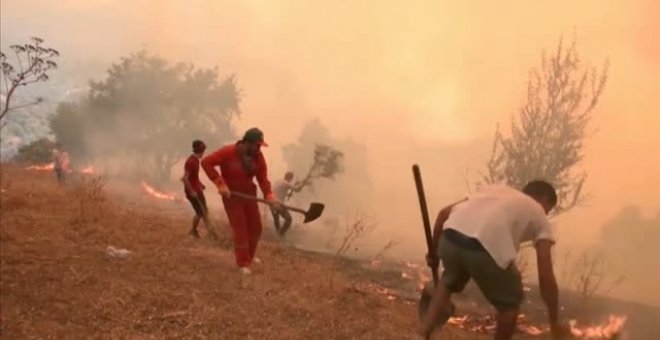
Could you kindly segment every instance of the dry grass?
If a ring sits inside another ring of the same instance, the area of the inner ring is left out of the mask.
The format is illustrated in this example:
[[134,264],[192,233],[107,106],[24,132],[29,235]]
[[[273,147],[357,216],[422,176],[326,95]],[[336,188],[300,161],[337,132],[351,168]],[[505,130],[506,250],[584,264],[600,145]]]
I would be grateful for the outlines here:
[[[408,339],[417,324],[415,306],[399,300],[389,301],[385,296],[355,288],[369,282],[359,282],[340,271],[333,274],[333,286],[329,286],[331,260],[264,241],[258,253],[265,263],[254,268],[253,276],[243,277],[235,271],[233,254],[205,237],[197,241],[186,237],[190,216],[188,209],[169,202],[160,202],[130,194],[106,194],[104,199],[92,199],[95,209],[82,208],[85,218],[81,218],[80,195],[87,195],[76,186],[57,187],[53,174],[46,172],[30,172],[2,164],[4,192],[0,195],[1,333],[3,339],[332,339]],[[125,260],[106,257],[104,251],[108,245],[131,250],[133,254]],[[475,335],[449,329],[442,331],[443,339],[474,339]],[[102,190],[118,191],[116,183],[109,182]],[[89,214],[102,211],[101,218],[90,218]],[[128,187],[137,194],[139,186]],[[213,206],[215,216],[222,212]]]

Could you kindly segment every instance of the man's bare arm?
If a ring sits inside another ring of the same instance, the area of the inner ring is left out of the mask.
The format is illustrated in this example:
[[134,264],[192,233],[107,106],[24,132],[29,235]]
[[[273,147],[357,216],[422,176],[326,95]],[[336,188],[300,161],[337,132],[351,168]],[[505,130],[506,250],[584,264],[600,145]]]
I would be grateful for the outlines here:
[[426,255],[427,264],[431,267],[436,269],[439,264],[438,254],[434,250],[438,248],[439,241],[444,227],[445,223],[449,217],[454,206],[468,199],[466,198],[462,200],[454,203],[442,209],[437,215],[432,233],[431,247],[431,251]]
[[433,230],[432,237],[432,249],[436,249],[438,245],[441,234],[445,223],[449,217],[454,206],[467,200],[465,197],[464,199],[456,202],[442,209],[437,215]]
[[550,326],[553,328],[557,326],[558,322],[558,288],[554,272],[552,261],[552,254],[551,249],[555,242],[548,240],[540,240],[536,242],[537,264],[540,290],[542,297],[548,309]]
[[187,192],[192,195],[196,194],[195,193],[194,189],[193,189],[191,184],[189,180],[189,175],[191,174],[187,171],[186,170],[182,178],[181,179],[183,182]]

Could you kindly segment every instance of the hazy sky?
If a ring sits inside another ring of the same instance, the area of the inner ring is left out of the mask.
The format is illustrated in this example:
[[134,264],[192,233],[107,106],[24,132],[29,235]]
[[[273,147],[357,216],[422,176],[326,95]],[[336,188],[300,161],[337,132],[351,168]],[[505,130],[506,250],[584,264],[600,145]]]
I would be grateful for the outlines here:
[[[516,113],[523,98],[529,69],[539,64],[541,49],[554,49],[561,33],[569,37],[575,28],[582,61],[600,67],[607,58],[611,59],[610,78],[591,126],[594,131],[587,142],[584,168],[589,176],[587,188],[594,196],[589,205],[557,219],[562,243],[596,239],[601,224],[616,214],[624,205],[637,204],[650,213],[660,209],[660,137],[656,136],[660,122],[660,40],[660,22],[656,21],[660,2],[651,0],[623,1],[438,1],[276,1],[272,0],[208,1],[2,0],[1,7],[2,46],[36,34],[62,51],[62,63],[106,65],[119,57],[143,47],[174,60],[194,62],[204,66],[219,65],[223,72],[236,73],[244,94],[241,127],[262,126],[272,147],[268,152],[274,174],[284,171],[279,146],[295,139],[305,121],[317,116],[339,137],[349,137],[367,144],[372,178],[380,198],[373,202],[384,226],[421,242],[422,236],[410,172],[411,163],[420,162],[428,182],[427,193],[434,211],[445,203],[464,194],[464,172],[483,163],[497,122],[508,124],[509,117]],[[392,195],[397,190],[404,190],[404,194]]]

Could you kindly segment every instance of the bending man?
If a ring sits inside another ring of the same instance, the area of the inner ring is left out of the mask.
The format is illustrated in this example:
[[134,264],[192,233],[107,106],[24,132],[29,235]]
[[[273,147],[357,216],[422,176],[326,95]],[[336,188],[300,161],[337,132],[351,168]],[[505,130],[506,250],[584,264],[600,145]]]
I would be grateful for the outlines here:
[[436,326],[442,326],[453,313],[454,307],[450,300],[451,295],[462,291],[470,279],[473,279],[486,298],[497,310],[496,340],[512,339],[520,306],[523,300],[523,290],[521,276],[514,263],[520,244],[529,241],[533,242],[537,255],[539,282],[542,296],[547,306],[550,326],[554,337],[558,338],[566,334],[567,330],[558,320],[558,289],[552,265],[551,249],[555,242],[553,234],[546,216],[557,204],[556,190],[548,183],[543,181],[532,181],[522,191],[499,185],[490,186],[459,202],[444,208],[438,215],[433,232],[432,251],[426,256],[430,266],[438,266],[438,260],[442,260],[443,270],[442,277],[434,291],[432,301],[417,333],[428,339]]

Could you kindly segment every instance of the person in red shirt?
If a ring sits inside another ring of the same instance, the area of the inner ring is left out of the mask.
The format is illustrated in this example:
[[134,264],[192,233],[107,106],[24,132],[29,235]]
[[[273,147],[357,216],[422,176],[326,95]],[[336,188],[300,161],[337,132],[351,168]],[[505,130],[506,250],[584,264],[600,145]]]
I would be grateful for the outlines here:
[[[267,174],[267,168],[265,159],[261,151],[262,146],[268,146],[264,141],[263,132],[257,128],[253,128],[246,131],[242,139],[236,143],[224,146],[202,159],[201,165],[210,180],[216,185],[219,192],[222,196],[223,203],[233,234],[234,249],[236,262],[241,272],[247,274],[251,273],[249,266],[260,261],[255,255],[262,230],[261,218],[256,200],[246,199],[231,195],[232,191],[253,196],[257,196],[257,188],[253,181],[255,177],[264,196],[274,209],[282,208],[274,195]],[[220,168],[221,174],[216,171],[216,165]]]
[[193,153],[187,159],[184,166],[184,174],[182,178],[186,197],[191,204],[196,214],[193,219],[190,234],[195,238],[199,238],[198,225],[201,218],[204,222],[205,226],[211,235],[216,236],[208,219],[207,209],[205,197],[203,191],[205,187],[201,182],[199,178],[200,160],[203,156],[206,146],[203,141],[195,140],[192,144]]

